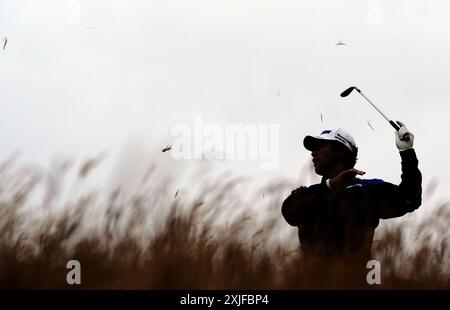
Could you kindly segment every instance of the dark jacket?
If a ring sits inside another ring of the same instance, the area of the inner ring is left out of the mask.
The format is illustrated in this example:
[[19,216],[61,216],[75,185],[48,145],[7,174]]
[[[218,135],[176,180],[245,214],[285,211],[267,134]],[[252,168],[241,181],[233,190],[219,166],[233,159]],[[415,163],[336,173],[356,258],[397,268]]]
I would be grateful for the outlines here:
[[418,208],[421,204],[421,174],[418,168],[418,161],[414,149],[410,149],[401,152],[402,166],[401,184],[397,186],[379,179],[371,179],[361,180],[339,192],[331,191],[326,185],[324,180],[320,183],[308,187],[302,186],[292,192],[282,205],[282,213],[286,221],[293,226],[297,226],[302,251],[305,257],[309,257],[329,259],[355,259],[361,264],[365,264],[370,258],[370,253],[374,231],[378,225],[380,219],[387,219],[401,216]]

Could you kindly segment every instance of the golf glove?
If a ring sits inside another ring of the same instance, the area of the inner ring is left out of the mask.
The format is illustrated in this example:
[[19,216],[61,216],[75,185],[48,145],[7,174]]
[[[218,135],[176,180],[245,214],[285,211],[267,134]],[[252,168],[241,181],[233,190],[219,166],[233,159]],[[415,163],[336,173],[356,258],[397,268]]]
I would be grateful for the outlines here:
[[398,131],[395,132],[396,140],[396,145],[400,152],[401,151],[402,151],[413,148],[414,135],[410,132],[402,122],[398,121],[397,122],[397,123],[400,127]]

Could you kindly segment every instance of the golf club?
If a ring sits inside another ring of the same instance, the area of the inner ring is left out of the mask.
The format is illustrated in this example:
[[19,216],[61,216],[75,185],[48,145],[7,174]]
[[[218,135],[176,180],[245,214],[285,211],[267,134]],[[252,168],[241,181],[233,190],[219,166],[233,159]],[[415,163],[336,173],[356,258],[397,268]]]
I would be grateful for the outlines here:
[[[376,109],[397,131],[401,128],[396,124],[396,123],[389,118],[388,118],[386,114],[377,107],[358,87],[352,86],[345,90],[339,95],[342,97],[346,97],[354,90],[355,90],[359,93]],[[409,136],[407,135],[406,134],[403,138],[404,141],[409,141]]]

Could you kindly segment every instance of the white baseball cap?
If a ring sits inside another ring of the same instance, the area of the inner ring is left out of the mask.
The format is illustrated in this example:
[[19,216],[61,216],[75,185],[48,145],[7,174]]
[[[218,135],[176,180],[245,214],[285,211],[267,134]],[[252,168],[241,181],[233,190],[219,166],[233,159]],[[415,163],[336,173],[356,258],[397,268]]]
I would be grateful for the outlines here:
[[343,128],[335,127],[330,129],[325,130],[318,136],[311,136],[309,135],[304,138],[303,143],[304,147],[309,151],[313,151],[315,146],[319,140],[337,141],[346,146],[352,153],[357,154],[357,147],[354,138],[347,132]]

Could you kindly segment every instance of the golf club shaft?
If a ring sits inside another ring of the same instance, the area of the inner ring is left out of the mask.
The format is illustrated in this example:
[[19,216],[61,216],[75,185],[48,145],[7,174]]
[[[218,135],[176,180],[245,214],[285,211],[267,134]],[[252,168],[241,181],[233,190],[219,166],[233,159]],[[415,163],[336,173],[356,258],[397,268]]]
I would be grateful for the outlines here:
[[[343,91],[340,95],[342,97],[347,97],[353,90],[357,90],[376,110],[388,121],[391,126],[395,128],[396,131],[399,131],[400,128],[398,124],[397,124],[386,116],[369,98],[365,96],[363,92],[357,87],[356,86],[352,86]],[[405,133],[402,138],[402,140],[407,141],[411,140],[410,139],[409,134]]]
[[358,89],[358,91],[374,108],[397,130],[400,128],[392,121],[388,118],[386,114],[377,107],[362,91]]
[[[377,110],[395,129],[397,132],[400,128],[395,122],[390,119],[367,97],[361,90],[357,88],[358,92]],[[409,141],[409,135],[405,134],[406,135],[402,138],[406,141]]]

